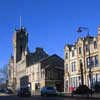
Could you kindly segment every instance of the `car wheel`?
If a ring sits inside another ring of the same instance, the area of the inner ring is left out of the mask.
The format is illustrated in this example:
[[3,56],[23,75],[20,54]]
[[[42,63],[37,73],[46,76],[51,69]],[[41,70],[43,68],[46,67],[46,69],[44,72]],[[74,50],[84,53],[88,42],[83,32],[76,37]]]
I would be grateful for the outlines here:
[[41,92],[41,96],[44,96],[43,92],[42,94]]
[[71,93],[72,98],[74,95],[74,93]]
[[31,94],[29,94],[29,97],[31,97]]
[[17,95],[18,96],[20,96],[19,92]]

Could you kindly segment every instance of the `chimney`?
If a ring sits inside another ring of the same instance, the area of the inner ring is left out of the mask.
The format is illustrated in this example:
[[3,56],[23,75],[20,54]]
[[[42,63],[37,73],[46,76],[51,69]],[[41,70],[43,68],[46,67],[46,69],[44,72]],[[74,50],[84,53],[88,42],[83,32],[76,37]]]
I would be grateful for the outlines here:
[[37,53],[39,54],[43,52],[43,48],[37,47],[36,50]]
[[98,35],[100,35],[100,26],[98,26]]

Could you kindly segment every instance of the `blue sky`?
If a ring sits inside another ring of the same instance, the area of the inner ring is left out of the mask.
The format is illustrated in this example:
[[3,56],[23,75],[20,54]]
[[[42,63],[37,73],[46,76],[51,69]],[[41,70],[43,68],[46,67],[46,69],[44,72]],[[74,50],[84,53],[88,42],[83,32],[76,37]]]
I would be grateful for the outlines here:
[[63,57],[64,53],[64,47],[65,43],[72,43],[77,39],[78,35],[76,31],[78,26],[85,26],[89,28],[90,32],[90,34],[95,35],[97,34],[97,28],[100,24],[100,0],[0,0],[0,66],[1,66],[8,63],[9,58],[12,52],[13,55],[13,46],[12,41],[14,29],[19,27],[19,17],[22,16],[22,24],[27,30],[29,34],[29,47],[30,51],[34,51],[36,47],[43,47],[46,52],[50,54],[56,53],[57,54],[62,57]]

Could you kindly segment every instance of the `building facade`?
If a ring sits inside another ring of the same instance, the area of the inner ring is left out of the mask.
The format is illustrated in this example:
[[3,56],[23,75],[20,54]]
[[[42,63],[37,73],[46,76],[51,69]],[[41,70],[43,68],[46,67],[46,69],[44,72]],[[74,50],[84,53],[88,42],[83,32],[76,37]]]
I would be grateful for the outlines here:
[[15,75],[16,71],[14,67],[14,60],[13,56],[11,56],[9,61],[8,68],[8,82],[7,87],[11,89],[15,89],[16,85],[16,80]]
[[16,71],[15,75],[16,77],[16,89],[18,89],[22,87],[21,82],[26,83],[20,80],[22,79],[23,81],[22,77],[24,78],[25,75],[26,77],[26,72],[27,66],[29,66],[35,63],[39,60],[44,58],[48,56],[48,54],[41,48],[36,48],[36,51],[32,53],[28,50],[28,34],[25,28],[24,27],[20,27],[22,28],[15,30],[13,39],[13,43],[14,57],[14,68]]
[[[67,92],[71,92],[71,87],[75,88],[79,86],[79,84],[82,84],[82,82],[89,87],[94,84],[96,83],[94,82],[100,82],[100,27],[98,27],[98,35],[96,37],[90,36],[83,37],[78,39],[74,44],[70,45],[69,44],[65,45],[64,52],[64,56],[65,54],[64,59],[64,91]],[[82,78],[82,72],[83,74],[83,80],[82,80],[81,76]],[[91,76],[91,80],[90,78]]]
[[[16,90],[17,90],[24,87],[29,86],[31,89],[32,93],[36,92],[34,91],[38,91],[44,86],[50,85],[50,81],[53,86],[57,85],[57,81],[59,86],[59,84],[61,84],[63,85],[64,81],[63,77],[64,67],[64,63],[63,59],[56,55],[49,56],[43,49],[44,48],[36,48],[35,52],[30,52],[28,48],[28,33],[27,33],[25,28],[23,27],[19,28],[21,29],[15,30],[13,40],[13,47],[14,53],[11,61],[13,60],[13,70],[14,68],[13,75],[13,79],[16,81],[14,82],[12,81],[8,83],[14,84],[15,91]],[[50,76],[55,77],[55,80],[54,78],[50,80],[49,81],[46,77],[48,74],[49,72],[49,76]],[[8,67],[11,74],[9,74],[9,79],[11,76],[12,72],[10,71],[12,67]],[[52,75],[51,72],[51,71],[48,70],[52,70]],[[11,66],[11,62],[10,62],[10,66]],[[63,89],[63,86],[62,87],[61,89]],[[54,72],[55,70],[56,72],[56,73]],[[62,76],[58,77],[60,75]],[[57,74],[56,76],[54,75]]]
[[27,76],[29,76],[29,83],[31,83],[31,90],[33,94],[34,94],[40,91],[41,88],[45,86],[50,86],[57,87],[55,88],[59,91],[63,91],[64,87],[63,88],[64,81],[64,77],[63,79],[64,73],[64,69],[63,62],[64,64],[63,58],[62,60],[59,56],[55,55],[51,55],[53,56],[50,56],[44,59],[42,59],[39,61],[30,66],[27,67],[26,72]]

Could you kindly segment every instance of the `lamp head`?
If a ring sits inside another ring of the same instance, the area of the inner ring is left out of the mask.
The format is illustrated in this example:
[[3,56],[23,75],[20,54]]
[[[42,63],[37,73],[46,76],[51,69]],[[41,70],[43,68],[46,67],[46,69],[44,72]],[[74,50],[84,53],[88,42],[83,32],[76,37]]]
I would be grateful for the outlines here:
[[82,31],[81,27],[78,27],[77,32],[79,33],[83,32]]

